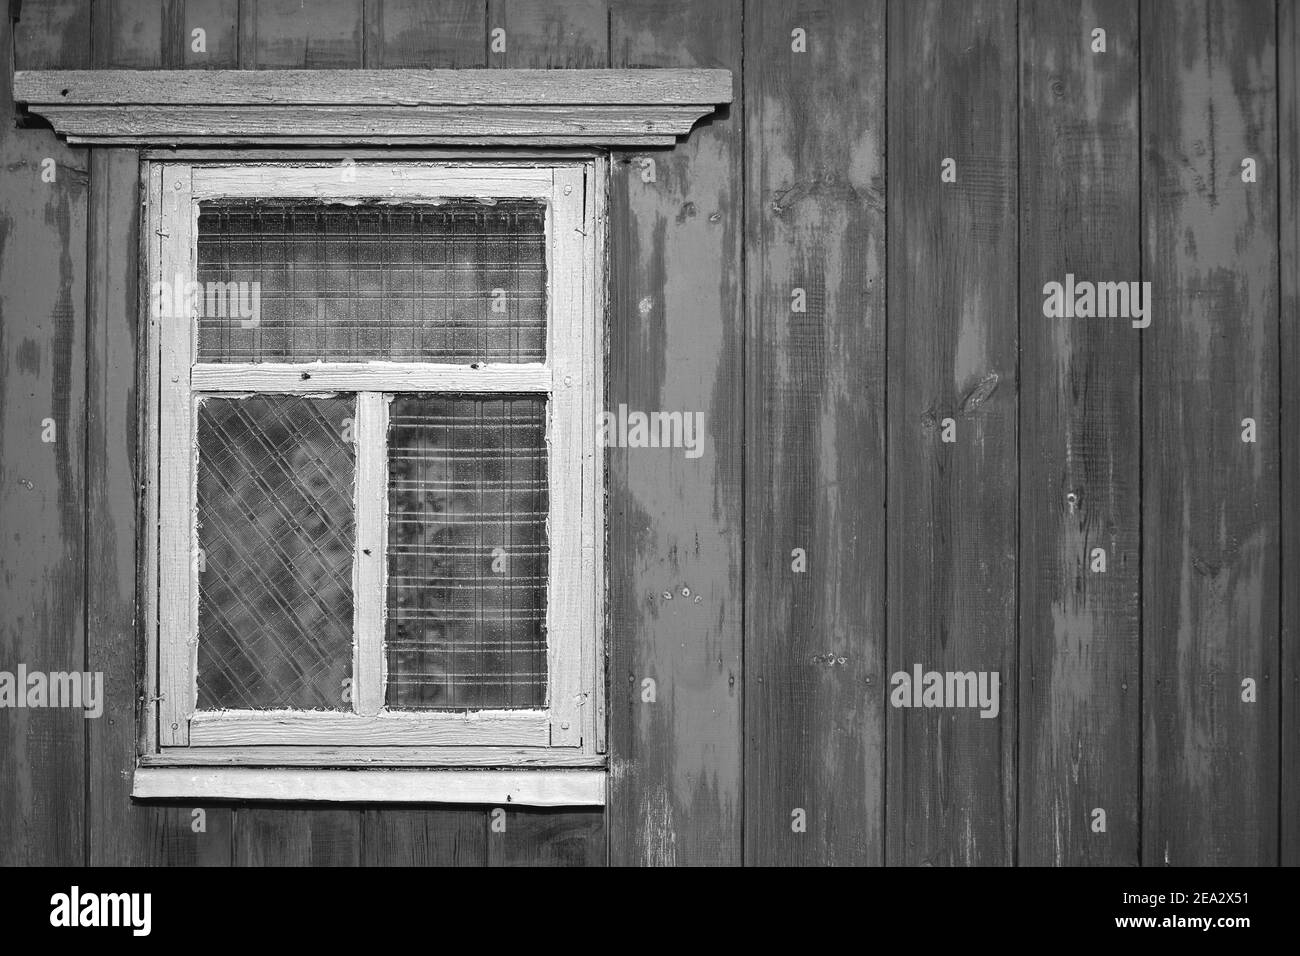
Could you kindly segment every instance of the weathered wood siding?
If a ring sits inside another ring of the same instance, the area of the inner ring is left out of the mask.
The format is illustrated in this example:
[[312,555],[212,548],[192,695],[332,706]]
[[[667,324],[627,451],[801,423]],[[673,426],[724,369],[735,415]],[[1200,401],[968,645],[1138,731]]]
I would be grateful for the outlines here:
[[[129,798],[143,657],[136,624],[139,190],[136,151],[69,149],[45,129],[15,127],[8,69],[0,86],[0,669],[102,670],[108,699],[99,721],[68,710],[0,710],[0,863],[419,865],[1300,863],[1300,68],[1300,14],[1289,0],[536,0],[25,0],[0,33],[18,68],[726,67],[735,75],[736,101],[674,148],[614,153],[611,180],[608,406],[704,413],[705,456],[609,449],[609,804],[604,812],[477,808],[133,805]],[[1153,323],[1141,331],[1122,319],[1045,319],[1041,287],[1070,273],[1080,280],[1153,282]],[[923,669],[999,672],[1001,713],[891,707],[891,674]]]

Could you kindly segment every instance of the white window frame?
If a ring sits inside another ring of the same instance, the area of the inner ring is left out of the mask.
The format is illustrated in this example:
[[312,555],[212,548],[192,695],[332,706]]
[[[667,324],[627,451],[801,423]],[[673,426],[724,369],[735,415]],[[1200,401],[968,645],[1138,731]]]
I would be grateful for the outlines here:
[[[196,277],[198,204],[224,198],[375,199],[416,203],[448,198],[535,199],[547,204],[547,350],[545,363],[468,365],[395,362],[196,364],[196,323],[152,315],[146,297],[145,526],[158,528],[157,540],[150,537],[144,564],[150,675],[158,688],[146,715],[144,765],[593,766],[603,764],[603,458],[596,445],[595,417],[602,404],[602,325],[597,295],[602,267],[604,159],[596,156],[544,160],[356,159],[342,176],[338,159],[148,161],[143,175],[147,195],[143,291],[179,276]],[[385,683],[384,631],[387,395],[416,392],[497,392],[546,395],[549,487],[547,613],[548,696],[545,709],[388,712],[382,706]],[[354,590],[353,712],[196,710],[198,592],[197,575],[195,410],[197,397],[259,393],[307,395],[342,391],[357,393],[355,420],[357,487],[382,493],[357,497]]]

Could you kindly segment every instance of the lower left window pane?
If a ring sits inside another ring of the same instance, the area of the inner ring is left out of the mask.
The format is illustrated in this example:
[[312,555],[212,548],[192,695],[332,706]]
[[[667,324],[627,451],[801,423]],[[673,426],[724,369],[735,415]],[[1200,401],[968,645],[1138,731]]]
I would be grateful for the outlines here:
[[351,710],[346,692],[352,672],[355,448],[353,442],[355,396],[307,397],[264,395],[240,398],[204,397],[198,402],[196,428],[198,451],[197,498],[199,588],[197,701],[199,709],[298,709]]

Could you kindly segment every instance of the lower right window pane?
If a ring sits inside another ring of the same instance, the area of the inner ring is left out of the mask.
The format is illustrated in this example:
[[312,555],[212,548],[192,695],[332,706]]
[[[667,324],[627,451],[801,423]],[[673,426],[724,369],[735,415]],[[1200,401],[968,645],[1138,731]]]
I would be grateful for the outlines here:
[[547,703],[546,600],[548,563],[546,401],[536,396],[394,395],[389,408],[388,465],[387,707],[396,710],[462,710],[540,708]]

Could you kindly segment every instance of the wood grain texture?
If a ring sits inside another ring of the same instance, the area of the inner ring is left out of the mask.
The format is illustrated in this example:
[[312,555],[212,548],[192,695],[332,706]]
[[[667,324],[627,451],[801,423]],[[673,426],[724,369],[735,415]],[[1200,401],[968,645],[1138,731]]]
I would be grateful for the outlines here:
[[458,746],[475,744],[506,747],[546,747],[550,738],[550,714],[547,710],[437,711],[397,711],[367,716],[354,713],[329,713],[286,710],[207,710],[195,712],[190,720],[189,746],[273,746],[279,744],[331,747],[355,745],[392,746]]
[[[1143,862],[1148,865],[1274,864],[1278,853],[1278,311],[1275,16],[1268,0],[1175,2],[1144,0],[1142,43],[1144,277],[1153,282],[1153,319],[1143,336],[1143,600]],[[1258,183],[1242,182],[1242,158],[1258,158]],[[1242,419],[1257,422],[1258,442],[1242,442]],[[1256,683],[1256,703],[1242,702],[1244,679]]]
[[334,74],[287,68],[273,71],[219,70],[203,73],[180,70],[39,70],[17,74],[15,90],[19,100],[63,106],[80,105],[277,106],[385,106],[390,107],[523,105],[565,107],[580,105],[606,106],[715,105],[731,101],[732,71],[713,68],[661,68],[652,72],[631,69],[555,70],[520,68],[494,70],[398,69],[387,70],[347,69]]
[[[1140,332],[1125,318],[1045,318],[1042,287],[1071,273],[1088,282],[1140,280],[1139,217],[1138,48],[1137,7],[1122,0],[1028,0],[1020,6],[1021,77],[1020,240],[1020,555],[1020,622],[1019,727],[1020,778],[1019,860],[1022,865],[1133,865],[1138,859],[1140,636]],[[1107,50],[1093,53],[1090,33],[1096,26],[1107,30]],[[1106,811],[1106,832],[1092,832],[1093,809]],[[1092,571],[1096,548],[1102,548],[1106,571]]]
[[234,767],[154,767],[137,770],[133,778],[132,797],[143,800],[197,799],[207,801],[250,800],[313,803],[481,804],[490,802],[541,807],[586,807],[603,805],[605,798],[605,776],[602,770],[472,770],[401,768],[334,769],[320,766],[305,769]]
[[426,810],[368,809],[363,812],[363,861],[366,866],[483,866],[487,864],[487,816],[483,809]]
[[228,867],[232,863],[234,810],[228,806],[214,805],[196,805],[192,802],[186,805],[135,805],[132,814],[132,827],[128,835],[133,845],[120,847],[130,857],[112,857],[104,853],[104,847],[112,847],[112,841],[105,841],[104,846],[94,846],[96,852],[101,853],[102,865],[142,865],[176,867]]
[[240,37],[239,66],[246,69],[351,69],[359,67],[363,61],[364,29],[363,12],[364,0],[282,0],[240,0]]
[[670,144],[732,95],[729,71],[430,70],[242,71],[110,70],[17,72],[14,93],[30,113],[42,117],[71,142],[144,143],[164,146],[196,139],[218,145],[236,143],[277,143],[305,138],[337,143],[384,143],[395,139],[463,143],[524,140],[545,144]]
[[[887,862],[897,864],[1005,864],[1013,862],[1015,829],[1016,649],[1016,429],[1017,425],[1016,244],[1016,8],[996,0],[892,3],[889,9],[888,502],[888,671],[999,672],[1001,707],[995,719],[982,718],[977,709],[887,709]],[[940,183],[941,161],[956,159],[957,182]],[[944,419],[955,424],[955,442],[943,443]]]
[[288,394],[318,392],[322,390],[454,391],[545,393],[551,386],[551,372],[542,365],[513,365],[492,362],[471,370],[463,366],[386,362],[333,363],[262,363],[242,365],[214,363],[196,367],[191,375],[194,391],[269,391]]
[[489,43],[491,30],[499,28],[505,31],[506,50],[502,53],[488,52],[489,65],[500,67],[525,66],[536,68],[594,68],[607,66],[609,61],[609,0],[550,0],[544,3],[521,3],[516,0],[490,0],[488,15]]
[[366,7],[365,66],[376,68],[428,67],[447,68],[486,67],[486,0],[439,0],[438,4],[423,0],[368,0]]
[[[885,2],[752,0],[746,7],[746,44],[764,68],[750,72],[746,90],[748,355],[746,381],[746,541],[745,860],[754,864],[878,864],[883,861],[884,713],[887,685],[884,669],[885,327],[884,238]],[[791,29],[806,30],[807,53],[792,51]],[[803,289],[806,311],[794,312],[792,292]],[[806,830],[792,831],[794,810],[803,810]],[[806,570],[795,570],[794,548],[803,550]]]
[[[61,144],[47,131],[15,129],[9,69],[0,69],[0,163],[6,188],[0,195],[0,523],[5,544],[0,552],[0,668],[13,676],[21,663],[31,672],[81,672],[85,662],[85,395],[87,154]],[[75,865],[84,862],[85,718],[77,708],[7,708],[0,716],[0,865]],[[62,46],[47,45],[46,56],[86,64],[89,53],[78,31],[62,31]],[[0,49],[10,50],[12,22],[0,16]],[[56,181],[42,181],[50,170]]]
[[326,809],[291,805],[244,805],[235,810],[233,839],[235,864],[239,866],[285,866],[356,867],[361,861],[361,812],[353,809]]
[[177,0],[102,0],[92,4],[94,63],[99,66],[130,69],[150,69],[174,64],[172,53],[177,47],[172,29]]
[[1300,785],[1300,375],[1294,374],[1300,367],[1300,4],[1286,0],[1278,4],[1279,177],[1281,310],[1280,370],[1288,374],[1281,375],[1280,441],[1281,461],[1281,662],[1281,722],[1280,863],[1289,866],[1300,865]]
[[605,827],[603,815],[598,811],[581,811],[507,810],[504,817],[505,832],[497,832],[490,829],[487,838],[488,865],[496,867],[507,866],[581,867],[604,866],[606,862]]
[[[179,64],[190,69],[225,69],[238,67],[239,19],[239,0],[183,0],[183,13],[178,26]],[[197,28],[204,31],[204,51],[196,50],[194,32]]]
[[[689,460],[678,450],[609,449],[610,713],[610,860],[616,864],[736,864],[742,859],[742,580],[743,366],[741,108],[734,103],[727,117],[716,116],[670,152],[614,153],[611,172],[610,243],[611,280],[608,408],[697,412],[705,414],[705,452]],[[740,69],[740,2],[685,5],[667,0],[619,0],[611,4],[612,61],[618,67],[700,67]],[[642,680],[656,680],[656,703],[642,703]]]
[[88,64],[91,29],[91,0],[46,0],[40,3],[26,3],[21,9],[21,16],[14,28],[14,69],[21,70],[65,69]]

